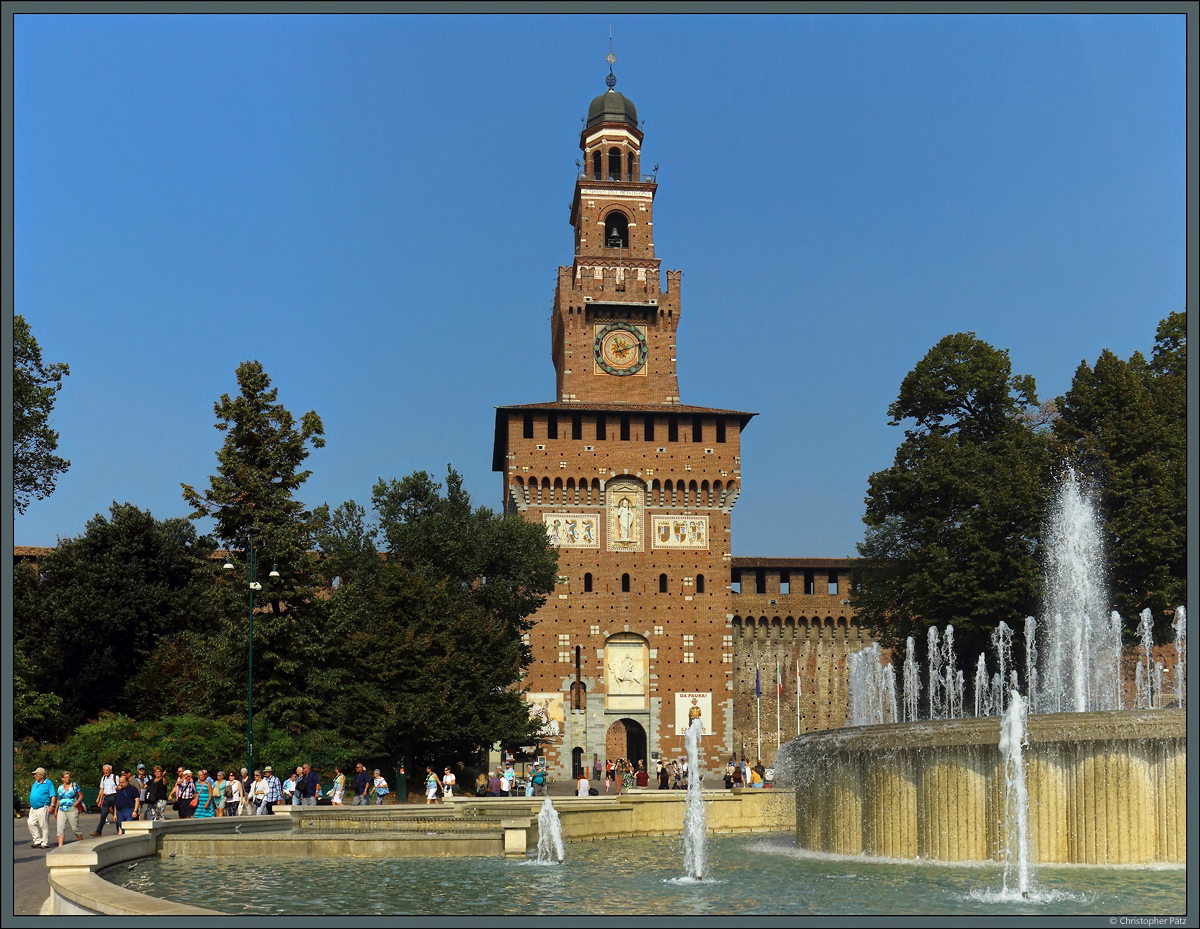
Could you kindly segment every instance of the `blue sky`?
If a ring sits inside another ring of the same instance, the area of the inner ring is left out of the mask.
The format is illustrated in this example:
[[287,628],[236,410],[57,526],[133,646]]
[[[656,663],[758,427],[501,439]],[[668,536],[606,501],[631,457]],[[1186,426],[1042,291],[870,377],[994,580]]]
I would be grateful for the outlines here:
[[869,473],[889,466],[903,430],[886,424],[903,375],[945,334],[967,330],[1010,353],[1015,373],[1033,374],[1043,400],[1064,392],[1079,361],[1151,350],[1157,321],[1185,305],[1185,40],[1183,15],[265,16],[17,15],[15,29],[15,307],[29,322],[47,360],[71,364],[52,419],[71,467],[54,494],[15,519],[16,544],[51,545],[118,500],[164,517],[186,515],[178,484],[206,485],[220,441],[211,409],[243,359],[261,360],[291,412],[317,411],[328,445],[311,456],[305,503],[368,502],[374,481],[454,464],[477,504],[500,505],[500,476],[490,471],[494,405],[553,400],[548,317],[557,265],[571,263],[570,203],[581,120],[590,99],[603,90],[611,22],[618,83],[644,121],[643,165],[659,164],[654,243],[664,267],[684,271],[677,363],[683,402],[758,412],[743,436],[743,490],[733,516],[734,555],[853,556]]

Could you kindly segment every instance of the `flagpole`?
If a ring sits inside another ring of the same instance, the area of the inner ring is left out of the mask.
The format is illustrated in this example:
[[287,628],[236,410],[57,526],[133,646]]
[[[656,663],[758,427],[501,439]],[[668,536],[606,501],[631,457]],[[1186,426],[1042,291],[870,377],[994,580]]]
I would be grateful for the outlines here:
[[800,736],[800,710],[801,686],[800,665],[799,658],[797,655],[796,672],[796,680],[797,684],[796,697],[796,735]]
[[757,752],[756,757],[756,764],[761,760],[761,691],[759,674],[759,670],[756,663],[755,681],[756,703],[756,718],[757,722],[756,741]]
[[777,754],[781,744],[780,721],[780,707],[782,699],[782,682],[780,665],[777,658],[776,678],[777,680],[777,710],[776,714],[777,730]]

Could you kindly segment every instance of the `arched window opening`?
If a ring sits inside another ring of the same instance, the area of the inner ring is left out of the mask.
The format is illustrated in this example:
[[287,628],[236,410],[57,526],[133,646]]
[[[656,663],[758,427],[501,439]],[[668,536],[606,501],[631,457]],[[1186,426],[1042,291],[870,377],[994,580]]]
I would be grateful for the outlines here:
[[705,578],[703,574],[697,574],[695,580],[695,589],[696,593],[705,593]]
[[602,179],[602,156],[600,151],[596,150],[593,154],[592,159],[593,175],[594,179],[598,180]]
[[621,166],[621,151],[618,147],[613,147],[608,150],[608,180],[621,180],[622,175]]
[[630,576],[627,572],[621,575],[621,588],[622,592],[630,592]]
[[584,592],[593,592],[593,577],[591,573],[584,573],[583,584],[583,588]]
[[667,591],[668,578],[666,573],[659,574],[659,593],[666,593]]
[[619,211],[612,211],[605,218],[604,244],[606,248],[628,248],[628,218]]
[[586,709],[587,685],[581,681],[576,681],[571,684],[571,707],[573,712],[583,713]]

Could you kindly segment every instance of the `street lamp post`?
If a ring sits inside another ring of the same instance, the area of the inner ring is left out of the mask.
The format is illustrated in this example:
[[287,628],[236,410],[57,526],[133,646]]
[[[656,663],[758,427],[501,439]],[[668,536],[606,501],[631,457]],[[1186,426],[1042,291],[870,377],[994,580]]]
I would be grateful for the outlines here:
[[[246,771],[253,771],[253,737],[252,730],[253,708],[252,698],[253,688],[252,682],[253,666],[253,629],[254,595],[256,591],[261,591],[262,585],[256,580],[256,571],[257,555],[252,533],[248,532],[245,553],[245,573],[248,590],[247,657],[247,696]],[[274,566],[269,574],[270,578],[279,578],[279,573]],[[234,570],[234,565],[228,559],[223,569]]]

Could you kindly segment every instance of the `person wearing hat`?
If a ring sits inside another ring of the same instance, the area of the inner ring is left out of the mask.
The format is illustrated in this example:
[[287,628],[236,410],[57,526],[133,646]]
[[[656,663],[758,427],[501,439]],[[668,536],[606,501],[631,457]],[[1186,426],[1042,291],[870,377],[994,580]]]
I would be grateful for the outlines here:
[[32,847],[49,848],[49,818],[55,802],[55,787],[47,780],[45,768],[39,767],[33,772],[35,779],[30,788],[28,823]]
[[100,806],[100,820],[96,830],[89,834],[93,837],[100,837],[111,810],[115,814],[115,796],[119,785],[117,776],[113,774],[113,770],[111,764],[103,764],[102,771],[97,799]]
[[136,767],[136,772],[130,779],[130,784],[136,787],[139,793],[139,803],[144,806],[146,801],[146,792],[149,782],[146,766],[142,763],[138,763]]
[[197,802],[196,785],[193,778],[193,772],[189,769],[184,769],[175,785],[175,793],[178,813],[180,819],[191,818]]
[[263,779],[266,785],[266,792],[263,805],[265,815],[273,815],[273,806],[282,801],[282,784],[274,774],[271,766],[265,766],[263,770]]

